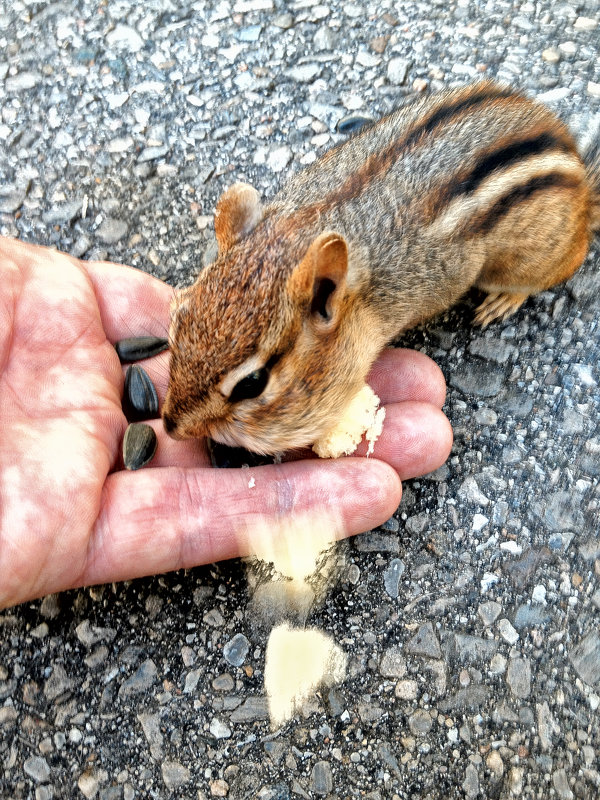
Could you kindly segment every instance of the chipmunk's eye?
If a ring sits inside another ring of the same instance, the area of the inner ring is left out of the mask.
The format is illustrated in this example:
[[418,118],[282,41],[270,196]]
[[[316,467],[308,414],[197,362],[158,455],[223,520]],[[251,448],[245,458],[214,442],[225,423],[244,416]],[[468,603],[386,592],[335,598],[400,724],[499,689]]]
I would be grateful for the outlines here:
[[233,388],[229,396],[229,402],[235,403],[242,400],[258,398],[267,386],[273,366],[278,362],[281,357],[281,353],[275,353],[269,359],[263,367],[252,372],[240,380]]
[[229,401],[233,403],[243,400],[256,398],[262,393],[268,383],[270,370],[265,366],[248,375],[239,381],[234,387],[229,397]]

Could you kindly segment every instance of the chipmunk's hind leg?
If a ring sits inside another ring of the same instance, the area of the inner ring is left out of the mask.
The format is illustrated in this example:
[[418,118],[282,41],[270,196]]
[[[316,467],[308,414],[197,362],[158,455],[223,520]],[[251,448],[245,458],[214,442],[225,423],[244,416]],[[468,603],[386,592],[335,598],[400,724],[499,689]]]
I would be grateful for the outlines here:
[[[490,240],[486,260],[474,284],[488,295],[476,312],[475,323],[484,327],[496,319],[504,319],[514,313],[527,298],[566,280],[579,268],[588,250],[591,236],[590,224],[589,195],[583,190],[578,193],[573,190],[561,196],[530,198],[526,212],[520,218],[516,213],[510,214],[495,228]],[[539,224],[546,218],[553,220],[552,226]]]
[[510,316],[522,305],[529,295],[526,293],[519,293],[501,292],[499,293],[490,293],[482,303],[478,307],[473,322],[483,328],[495,320],[503,320]]
[[509,186],[508,191],[485,208],[472,224],[472,231],[477,233],[484,249],[481,270],[474,284],[488,295],[476,312],[475,322],[484,326],[497,319],[503,319],[516,311],[527,298],[566,280],[578,269],[587,254],[592,233],[592,197],[583,166],[575,157],[557,156],[552,162],[552,171],[532,175],[525,183]]

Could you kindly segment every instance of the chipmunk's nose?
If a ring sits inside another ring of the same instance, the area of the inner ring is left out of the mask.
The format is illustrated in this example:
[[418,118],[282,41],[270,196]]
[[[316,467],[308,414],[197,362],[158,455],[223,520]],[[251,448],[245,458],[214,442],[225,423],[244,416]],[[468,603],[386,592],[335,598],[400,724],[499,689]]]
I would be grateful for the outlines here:
[[175,436],[175,433],[177,428],[177,424],[174,419],[163,412],[162,418],[164,427],[167,434],[171,436]]

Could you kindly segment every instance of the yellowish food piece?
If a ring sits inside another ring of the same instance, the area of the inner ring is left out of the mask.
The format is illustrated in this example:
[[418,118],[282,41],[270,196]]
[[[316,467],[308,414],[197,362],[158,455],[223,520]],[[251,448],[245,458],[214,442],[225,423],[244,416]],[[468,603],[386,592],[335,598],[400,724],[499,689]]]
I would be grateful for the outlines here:
[[313,450],[320,458],[335,458],[353,453],[364,435],[369,444],[367,458],[373,451],[374,445],[382,431],[385,414],[385,408],[379,406],[379,398],[368,385],[365,385],[351,401],[342,417],[333,429],[318,439],[313,445]]
[[315,691],[320,685],[331,686],[341,682],[345,679],[347,664],[347,656],[331,637],[316,629],[296,629],[284,624],[273,629],[267,644],[265,671],[265,688],[268,698],[271,724],[274,729],[280,726],[293,717],[301,708],[303,704]]
[[[314,600],[316,583],[328,581],[336,561],[325,556],[344,529],[341,518],[335,510],[322,509],[316,514],[298,512],[280,521],[279,531],[273,532],[271,523],[257,524],[246,532],[241,546],[255,555],[249,562],[250,576],[253,565],[266,563],[275,569],[272,584],[261,583],[253,589],[260,593],[265,586],[270,586],[269,592],[264,595],[270,602],[287,610],[290,618],[305,620]],[[273,628],[267,644],[264,679],[272,727],[277,728],[301,710],[307,700],[322,685],[331,686],[345,679],[347,656],[331,637],[317,629],[308,629],[281,624]]]
[[240,540],[240,548],[249,552],[257,559],[273,566],[280,575],[298,584],[314,574],[321,557],[343,533],[344,527],[340,514],[334,510],[324,508],[315,513],[296,512],[291,515],[280,519],[277,530],[273,530],[273,525],[270,520],[255,524],[253,528],[246,531],[244,538]]

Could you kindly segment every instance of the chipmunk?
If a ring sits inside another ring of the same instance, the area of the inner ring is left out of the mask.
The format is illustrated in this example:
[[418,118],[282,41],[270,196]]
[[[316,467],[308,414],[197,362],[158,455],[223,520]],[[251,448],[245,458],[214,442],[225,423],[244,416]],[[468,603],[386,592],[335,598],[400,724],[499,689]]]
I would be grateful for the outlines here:
[[360,388],[380,350],[406,330],[451,307],[473,285],[487,294],[474,320],[483,326],[514,313],[529,296],[565,280],[577,270],[587,253],[594,232],[600,231],[600,148],[584,163],[567,128],[549,109],[517,92],[492,82],[482,82],[412,102],[357,133],[292,178],[265,207],[255,189],[241,182],[228,188],[217,203],[215,218],[218,259],[202,270],[195,284],[175,295],[170,332],[170,379],[162,414],[166,431],[175,438],[211,436],[215,441],[268,455],[308,445],[329,430]]

